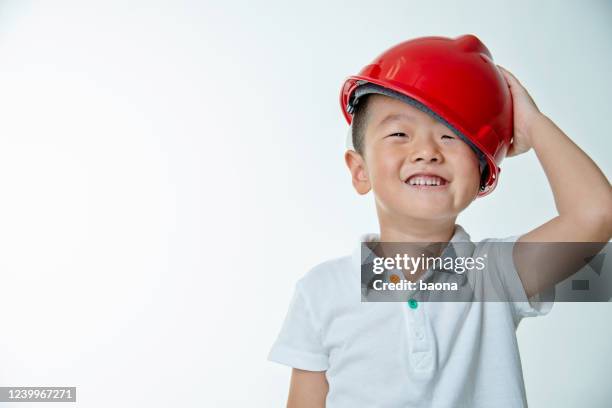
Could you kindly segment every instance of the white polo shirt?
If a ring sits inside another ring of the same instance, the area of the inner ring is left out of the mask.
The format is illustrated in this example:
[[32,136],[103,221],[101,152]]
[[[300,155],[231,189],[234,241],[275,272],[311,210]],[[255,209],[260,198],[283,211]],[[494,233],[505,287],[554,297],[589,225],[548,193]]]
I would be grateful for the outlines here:
[[[513,302],[419,302],[414,309],[404,302],[361,302],[361,243],[352,255],[321,263],[309,271],[296,284],[293,298],[279,335],[268,356],[268,360],[309,371],[325,371],[329,387],[326,403],[327,408],[379,407],[383,408],[412,407],[468,408],[483,407],[527,407],[526,396],[515,330],[523,317],[543,315],[550,311],[554,297],[554,287],[528,302],[512,260],[512,245],[490,245],[495,242],[515,242],[519,236],[503,239],[488,239],[473,245],[473,257],[486,255],[497,261],[488,263],[484,273],[510,292],[518,293],[523,297]],[[458,224],[450,242],[471,242],[469,235]],[[362,236],[359,242],[379,239],[375,233]]]

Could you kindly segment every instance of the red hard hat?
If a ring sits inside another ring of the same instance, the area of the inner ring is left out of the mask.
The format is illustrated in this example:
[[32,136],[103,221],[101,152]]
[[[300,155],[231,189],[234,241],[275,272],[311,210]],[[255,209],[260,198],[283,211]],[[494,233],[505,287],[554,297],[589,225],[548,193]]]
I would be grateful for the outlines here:
[[479,196],[484,196],[495,188],[501,170],[499,166],[506,154],[513,136],[513,122],[512,99],[507,83],[493,60],[490,51],[475,35],[464,35],[454,39],[443,37],[422,37],[403,42],[385,51],[356,75],[348,77],[341,90],[340,101],[344,116],[350,126],[355,104],[361,94],[378,93],[396,97],[424,111],[446,125],[474,149],[481,160],[486,164],[483,172]]

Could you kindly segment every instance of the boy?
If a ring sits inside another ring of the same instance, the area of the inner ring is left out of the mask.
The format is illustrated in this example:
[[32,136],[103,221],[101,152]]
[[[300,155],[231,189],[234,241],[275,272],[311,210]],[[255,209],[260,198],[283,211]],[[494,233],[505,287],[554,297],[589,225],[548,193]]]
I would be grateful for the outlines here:
[[[511,73],[493,63],[488,49],[472,34],[457,38],[427,37],[408,41],[391,48],[346,83],[340,96],[344,115],[352,126],[352,148],[344,154],[355,190],[361,195],[373,191],[381,233],[363,236],[361,241],[379,243],[447,243],[456,256],[489,256],[489,261],[482,275],[510,294],[508,302],[420,302],[410,297],[407,302],[359,302],[356,292],[367,293],[360,271],[364,260],[360,247],[352,255],[327,261],[310,270],[297,284],[289,312],[268,358],[293,367],[287,407],[523,407],[527,406],[515,331],[522,317],[546,314],[552,305],[554,285],[576,271],[566,268],[567,256],[552,267],[544,267],[560,257],[542,247],[537,250],[517,245],[529,242],[608,242],[612,233],[612,192],[609,182],[593,162],[555,124],[539,111],[528,93]],[[477,197],[490,193],[497,183],[502,157],[522,154],[533,147],[549,181],[559,215],[526,234],[501,240],[491,239],[473,245],[466,231],[455,223],[457,216]],[[416,273],[403,271],[407,280],[441,275],[421,267]],[[495,245],[502,241],[518,243],[504,246]],[[387,272],[383,279],[394,280]]]

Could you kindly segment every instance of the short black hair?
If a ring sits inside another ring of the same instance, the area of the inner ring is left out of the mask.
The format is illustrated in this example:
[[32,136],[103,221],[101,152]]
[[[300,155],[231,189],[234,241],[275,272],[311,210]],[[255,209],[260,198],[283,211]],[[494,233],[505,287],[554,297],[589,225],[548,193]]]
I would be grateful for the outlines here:
[[367,107],[371,94],[367,94],[360,97],[355,105],[352,120],[352,143],[356,152],[363,156],[363,152],[366,134],[366,130],[368,121]]

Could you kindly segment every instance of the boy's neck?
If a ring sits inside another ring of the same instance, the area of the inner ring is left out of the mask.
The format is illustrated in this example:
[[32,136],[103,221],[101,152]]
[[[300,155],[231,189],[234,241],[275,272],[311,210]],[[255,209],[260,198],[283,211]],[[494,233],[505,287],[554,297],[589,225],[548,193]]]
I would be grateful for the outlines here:
[[441,220],[429,220],[409,218],[405,218],[400,221],[394,220],[387,220],[379,216],[380,228],[380,242],[449,242],[455,233],[455,224],[456,218]]

